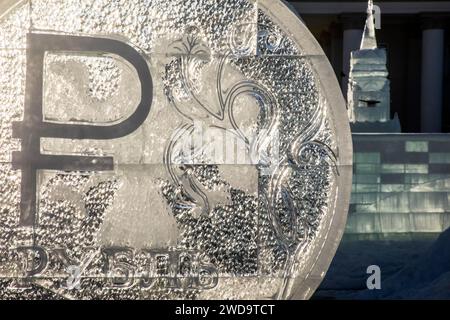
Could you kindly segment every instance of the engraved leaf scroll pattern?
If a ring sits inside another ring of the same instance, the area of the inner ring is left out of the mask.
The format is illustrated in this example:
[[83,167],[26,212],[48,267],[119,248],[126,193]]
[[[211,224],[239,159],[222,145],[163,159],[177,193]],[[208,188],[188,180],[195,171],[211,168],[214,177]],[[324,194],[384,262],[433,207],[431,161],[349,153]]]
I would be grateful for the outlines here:
[[[173,184],[178,192],[175,206],[186,209],[196,220],[200,215],[208,216],[214,208],[208,196],[208,189],[199,180],[194,164],[206,165],[209,160],[204,158],[204,151],[193,146],[189,156],[180,161],[176,145],[184,143],[186,136],[194,135],[194,123],[198,118],[224,130],[233,128],[249,150],[253,150],[263,155],[257,166],[261,173],[262,167],[272,166],[273,170],[267,182],[265,177],[260,177],[259,201],[267,210],[267,214],[279,246],[283,249],[286,255],[282,275],[283,281],[276,297],[280,299],[288,297],[292,283],[290,279],[294,272],[298,258],[314,233],[310,230],[310,225],[302,214],[301,202],[306,193],[301,194],[298,190],[298,173],[308,171],[325,181],[329,180],[330,170],[337,174],[337,156],[320,135],[327,129],[326,102],[321,99],[299,135],[282,136],[282,144],[290,146],[275,162],[271,161],[275,154],[271,141],[280,128],[283,104],[268,88],[257,81],[248,79],[238,80],[229,89],[224,86],[224,65],[233,65],[235,72],[240,73],[237,67],[240,59],[249,55],[255,55],[254,48],[257,43],[256,55],[287,53],[284,46],[285,38],[271,30],[270,26],[246,24],[236,27],[230,38],[230,51],[218,59],[214,59],[208,49],[194,32],[173,43],[175,50],[172,61],[166,66],[165,93],[171,105],[185,120],[167,147],[164,162]],[[242,95],[249,96],[256,100],[260,109],[258,117],[258,130],[266,133],[253,140],[249,140],[238,125],[233,111],[237,98]],[[203,92],[198,80],[202,73],[211,70],[206,66],[214,64],[216,109],[202,99]],[[326,204],[317,208],[325,215]]]
[[[178,150],[186,151],[183,147],[177,148],[177,145],[182,145],[190,142],[189,137],[195,134],[194,129],[194,121],[201,121],[205,126],[223,130],[232,129],[237,138],[244,142],[248,153],[263,155],[265,159],[270,158],[269,151],[263,152],[263,148],[268,146],[277,126],[277,104],[274,96],[257,82],[250,80],[240,80],[224,93],[223,78],[224,68],[226,64],[239,57],[238,52],[231,52],[220,58],[218,62],[211,60],[211,54],[206,46],[201,43],[194,30],[187,30],[192,33],[172,44],[176,52],[175,57],[166,67],[165,92],[171,104],[187,123],[183,123],[176,131],[166,150],[164,161],[173,183],[181,189],[182,195],[187,201],[180,200],[180,205],[187,208],[191,208],[195,215],[201,214],[206,215],[211,210],[211,206],[206,195],[206,190],[197,182],[193,175],[193,164],[211,164],[213,160],[208,152],[206,145],[191,145],[187,155]],[[237,99],[244,95],[248,95],[253,97],[261,108],[260,117],[260,130],[267,133],[253,140],[249,139],[236,121],[233,108]],[[219,107],[214,109],[199,96],[202,92],[199,76],[208,64],[214,65],[216,74],[215,85],[216,103]],[[173,166],[174,163],[182,163],[182,166]],[[179,103],[179,99],[190,103]]]
[[[334,171],[335,176],[339,174],[337,163],[337,157],[330,147],[320,141],[319,136],[325,125],[325,108],[322,101],[321,107],[316,109],[311,119],[300,136],[294,138],[286,157],[280,163],[270,182],[266,199],[270,216],[278,239],[285,249],[287,256],[284,268],[283,282],[277,296],[278,299],[284,299],[288,297],[292,289],[293,282],[291,277],[295,272],[297,261],[307,248],[309,238],[315,233],[310,230],[310,225],[307,220],[302,217],[302,209],[298,205],[304,201],[303,195],[299,198],[295,191],[295,182],[291,182],[291,177],[297,173],[306,171],[315,172],[319,176],[330,169]],[[320,213],[319,217],[325,214],[326,206],[318,206]],[[288,222],[287,228],[283,228],[280,218]],[[309,181],[303,181],[306,185]],[[280,206],[288,210],[280,209]]]

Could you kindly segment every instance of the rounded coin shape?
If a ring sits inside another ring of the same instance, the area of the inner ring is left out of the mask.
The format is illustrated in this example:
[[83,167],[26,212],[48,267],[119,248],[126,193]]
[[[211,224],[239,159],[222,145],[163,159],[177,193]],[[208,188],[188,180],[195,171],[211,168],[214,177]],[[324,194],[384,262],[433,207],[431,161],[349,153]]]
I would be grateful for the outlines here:
[[132,0],[30,0],[26,1],[3,1],[0,5],[0,151],[0,292],[4,298],[137,299],[308,299],[319,285],[334,255],[344,229],[351,186],[352,154],[350,131],[343,98],[328,60],[303,22],[283,2],[276,0]]

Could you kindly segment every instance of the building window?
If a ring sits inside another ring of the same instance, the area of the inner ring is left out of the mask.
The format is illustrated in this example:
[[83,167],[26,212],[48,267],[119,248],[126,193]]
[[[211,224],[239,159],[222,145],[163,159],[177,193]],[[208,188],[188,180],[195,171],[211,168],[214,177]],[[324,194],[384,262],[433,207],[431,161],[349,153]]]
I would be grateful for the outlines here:
[[428,147],[428,142],[424,141],[407,141],[406,144],[406,152],[428,152],[429,148]]

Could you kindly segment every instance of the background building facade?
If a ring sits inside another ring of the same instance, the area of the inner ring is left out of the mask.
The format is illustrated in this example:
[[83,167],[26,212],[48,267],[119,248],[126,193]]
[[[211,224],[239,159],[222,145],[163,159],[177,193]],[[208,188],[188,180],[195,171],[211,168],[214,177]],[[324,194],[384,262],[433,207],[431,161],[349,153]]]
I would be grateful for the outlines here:
[[[388,238],[402,234],[413,234],[416,238],[429,233],[437,235],[450,227],[450,134],[444,132],[450,132],[450,57],[449,36],[450,1],[405,2],[381,1],[375,3],[374,17],[368,16],[367,2],[295,2],[291,3],[299,12],[325,50],[341,83],[343,92],[347,99],[353,133],[354,159],[353,190],[346,235],[361,238],[383,237]],[[366,97],[379,102],[374,106],[360,107],[359,100],[365,97],[364,88],[380,81],[388,85]],[[400,119],[401,130],[390,130],[398,127],[397,113]],[[383,110],[390,111],[390,115],[381,115]],[[373,19],[377,28],[374,33]],[[374,116],[366,117],[367,112]],[[369,46],[363,44],[369,41]]]
[[[391,117],[398,113],[402,126],[402,131],[408,133],[422,133],[450,132],[450,1],[384,1],[375,1],[381,12],[379,24],[382,28],[377,30],[378,46],[387,50],[387,66],[389,71],[391,84]],[[290,0],[291,4],[300,14],[327,54],[346,95],[350,65],[350,52],[359,48],[366,18],[367,1],[300,1]]]
[[[381,28],[376,30],[377,46],[373,46],[373,52],[386,51],[386,69],[381,70],[390,77],[385,82],[390,84],[390,91],[383,97],[390,100],[390,118],[398,114],[402,133],[394,130],[378,130],[384,126],[371,126],[363,120],[375,120],[368,117],[352,119],[354,158],[352,196],[345,235],[326,277],[314,298],[321,299],[370,299],[411,298],[418,299],[449,298],[450,258],[448,247],[450,239],[450,32],[450,1],[374,1],[380,10],[376,14],[376,22]],[[289,1],[300,14],[325,51],[341,83],[343,94],[347,97],[350,76],[357,91],[363,90],[356,83],[366,83],[371,76],[377,82],[376,73],[358,79],[360,70],[376,69],[375,61],[385,63],[384,55],[374,59],[360,47],[366,18],[367,1],[313,1]],[[381,290],[369,291],[366,286],[367,268],[370,264],[381,267],[383,283]],[[348,100],[350,113],[361,98],[352,94]],[[362,63],[357,59],[350,60],[352,52],[367,58]],[[380,99],[368,99],[379,103]],[[380,120],[385,123],[389,116]]]

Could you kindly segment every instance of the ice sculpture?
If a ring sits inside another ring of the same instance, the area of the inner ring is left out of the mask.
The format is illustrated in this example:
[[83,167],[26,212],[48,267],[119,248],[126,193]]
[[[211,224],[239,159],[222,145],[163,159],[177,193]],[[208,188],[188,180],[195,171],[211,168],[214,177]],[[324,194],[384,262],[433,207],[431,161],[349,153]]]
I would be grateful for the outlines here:
[[348,92],[348,107],[352,130],[354,132],[401,132],[400,122],[396,113],[391,120],[390,107],[390,82],[388,78],[388,71],[386,65],[386,49],[382,48],[378,48],[376,37],[373,9],[373,1],[369,0],[367,14],[368,14],[360,48],[360,49],[351,53],[350,70]]
[[287,298],[304,299],[310,297],[322,279],[335,252],[345,225],[351,183],[352,153],[349,128],[343,98],[326,57],[303,23],[281,1],[213,0],[139,0],[127,2],[107,0],[18,0],[0,19],[1,150],[0,185],[0,290],[2,298],[143,299],[192,299]]

